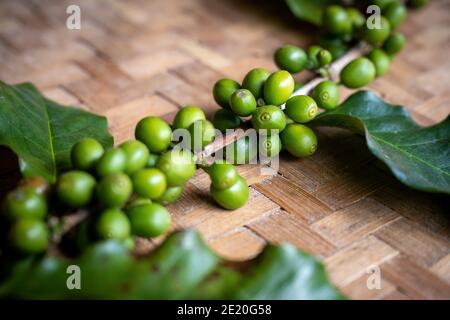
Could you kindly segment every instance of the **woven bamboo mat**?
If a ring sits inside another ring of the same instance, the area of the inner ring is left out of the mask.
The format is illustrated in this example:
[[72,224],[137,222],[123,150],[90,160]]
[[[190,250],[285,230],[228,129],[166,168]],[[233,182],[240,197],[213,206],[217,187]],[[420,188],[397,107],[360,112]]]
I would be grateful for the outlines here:
[[[0,79],[10,83],[32,81],[49,97],[65,104],[73,104],[108,117],[117,144],[132,137],[135,123],[145,115],[157,115],[169,120],[183,104],[197,104],[206,109],[209,115],[217,108],[211,96],[212,84],[219,78],[226,76],[240,81],[248,70],[254,67],[275,68],[271,56],[277,47],[288,42],[302,46],[309,44],[315,29],[297,22],[285,9],[277,9],[276,1],[266,1],[258,7],[245,1],[176,0],[130,1],[101,0],[93,1],[21,0],[0,2]],[[450,205],[448,199],[411,190],[398,183],[368,152],[363,139],[346,131],[334,129],[322,129],[318,132],[320,149],[313,157],[298,160],[283,154],[279,173],[274,176],[262,176],[258,166],[243,166],[238,169],[251,185],[251,199],[245,208],[230,212],[219,209],[208,196],[208,178],[201,172],[188,184],[183,198],[170,208],[175,228],[197,228],[220,255],[233,259],[247,259],[254,256],[268,242],[289,242],[323,259],[334,283],[350,297],[356,299],[387,299],[450,298]],[[426,9],[411,14],[401,28],[408,40],[405,50],[396,58],[388,74],[376,80],[370,87],[390,102],[407,105],[421,124],[431,124],[444,119],[450,113],[450,61],[447,56],[450,48],[450,1],[434,0]],[[81,5],[81,30],[67,30],[66,25],[66,6],[74,3]],[[369,290],[366,285],[370,267],[378,267],[381,272],[381,289]],[[162,240],[157,239],[141,244],[150,247]],[[351,92],[343,90],[344,97]]]

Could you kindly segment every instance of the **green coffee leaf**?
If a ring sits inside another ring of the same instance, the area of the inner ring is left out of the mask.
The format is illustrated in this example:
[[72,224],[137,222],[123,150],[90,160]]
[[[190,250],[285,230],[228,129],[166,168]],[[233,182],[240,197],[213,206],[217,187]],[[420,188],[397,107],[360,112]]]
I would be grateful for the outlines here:
[[75,108],[63,106],[47,99],[30,83],[15,85],[9,85],[0,81],[0,145],[5,145],[17,154],[21,162],[21,171],[26,176],[41,176],[53,183],[56,179],[57,173],[66,169],[70,168],[70,149],[75,142],[84,137],[91,137],[97,139],[106,147],[111,147],[113,140],[107,129],[107,123],[106,118]]
[[395,176],[403,183],[410,187],[424,191],[450,194],[450,117],[438,124],[428,127],[421,127],[414,122],[409,113],[404,107],[392,105],[385,102],[372,92],[366,91],[359,91],[348,98],[339,108],[321,114],[310,124],[322,126],[333,126],[346,128],[365,136],[368,147],[375,156],[386,164]]
[[307,0],[286,0],[287,5],[295,16],[300,19],[317,25],[322,25],[322,18],[323,10],[329,5],[339,1],[327,0],[313,0],[315,1]]
[[[267,246],[258,257],[250,261],[239,263],[228,262],[217,256],[203,241],[196,231],[184,231],[171,234],[162,245],[146,257],[134,258],[118,243],[113,241],[100,242],[90,247],[76,260],[57,263],[55,258],[36,259],[33,263],[28,260],[17,264],[5,282],[0,284],[0,297],[37,299],[42,298],[40,292],[45,292],[45,298],[63,299],[68,298],[121,299],[341,299],[345,298],[329,283],[322,263],[315,258],[289,245]],[[67,275],[63,267],[70,264],[79,266],[81,273],[81,290],[68,290],[66,284]]]

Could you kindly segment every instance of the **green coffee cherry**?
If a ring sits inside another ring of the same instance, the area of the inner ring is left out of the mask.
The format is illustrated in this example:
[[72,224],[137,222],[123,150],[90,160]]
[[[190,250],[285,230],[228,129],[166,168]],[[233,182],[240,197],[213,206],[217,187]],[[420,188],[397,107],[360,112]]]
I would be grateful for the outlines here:
[[381,76],[385,74],[388,71],[390,63],[390,59],[389,55],[385,53],[382,49],[374,48],[367,56],[371,61],[375,67],[376,71],[376,77]]
[[324,36],[326,37],[322,37],[319,41],[319,45],[330,52],[334,60],[338,59],[344,55],[348,50],[349,49],[347,44],[340,37],[336,37]]
[[376,70],[374,65],[369,59],[361,57],[356,59],[352,61],[341,71],[340,75],[341,81],[346,87],[351,88],[359,88],[365,86],[373,81],[376,75]]
[[185,183],[194,176],[196,170],[196,166],[192,155],[188,150],[181,150],[175,149],[162,154],[159,158],[156,167],[163,172],[166,177],[168,186],[170,187],[183,185]]
[[127,163],[127,159],[125,151],[119,148],[113,148],[106,151],[98,161],[96,165],[96,171],[97,175],[101,177],[110,174],[121,172],[125,170]]
[[352,7],[345,10],[347,10],[347,14],[351,22],[354,29],[358,29],[362,27],[366,22],[366,20],[364,16],[358,9]]
[[343,7],[336,5],[331,5],[326,8],[323,14],[322,23],[328,33],[335,35],[345,35],[351,33],[352,29],[352,22],[351,18]]
[[267,104],[272,105],[276,105],[278,106],[284,104],[289,98],[293,92],[294,88],[294,80],[289,72],[281,70],[271,74],[266,81],[264,88],[264,100]]
[[201,120],[206,120],[206,117],[203,111],[200,107],[194,106],[185,106],[178,111],[174,119],[173,124],[173,129],[188,129],[190,125],[196,121]]
[[327,110],[331,110],[336,108],[339,104],[340,96],[339,85],[334,82],[329,80],[325,80],[318,84],[313,91],[312,96],[315,101],[320,108]]
[[257,139],[249,136],[246,136],[229,145],[225,149],[225,153],[226,161],[231,164],[237,165],[246,164],[250,163],[257,155]]
[[19,250],[25,253],[36,254],[44,251],[47,249],[49,241],[48,238],[49,237],[47,225],[43,221],[36,219],[24,218],[16,221],[12,226],[10,232],[10,239],[14,247]]
[[166,232],[170,226],[171,223],[171,219],[167,209],[160,205],[155,203],[151,204],[147,204],[131,208],[128,212],[129,217],[133,234],[146,238],[159,236]]
[[239,174],[234,166],[228,163],[224,162],[216,162],[207,169],[207,172],[210,177],[212,185],[217,189],[225,189],[230,187],[237,182],[238,178],[239,178]]
[[389,21],[391,28],[392,29],[396,29],[405,19],[407,14],[407,10],[406,7],[402,4],[398,2],[392,2],[386,6],[382,12],[383,16]]
[[44,219],[47,214],[47,204],[45,198],[32,190],[27,188],[19,188],[14,190],[8,194],[5,200],[5,210],[8,217],[13,220],[26,218],[35,219]]
[[71,153],[71,160],[73,168],[85,171],[90,171],[94,168],[96,163],[102,156],[104,152],[104,148],[97,140],[90,138],[85,138],[75,143],[72,148]]
[[317,137],[311,129],[304,125],[295,123],[296,124],[289,124],[286,128],[280,135],[283,145],[288,152],[297,157],[305,157],[314,154],[317,148]]
[[327,50],[323,49],[319,51],[317,55],[317,60],[319,64],[320,67],[323,67],[329,65],[332,61],[332,54]]
[[215,113],[213,117],[213,126],[223,132],[225,132],[227,128],[228,129],[235,129],[240,127],[242,123],[242,122],[241,118],[231,111],[227,109],[220,109],[215,112]]
[[270,134],[272,135],[260,136],[259,139],[259,151],[260,155],[267,158],[271,158],[277,156],[280,152],[282,149],[282,144],[280,138],[278,134]]
[[118,209],[107,209],[101,213],[96,225],[97,232],[101,239],[107,239],[124,240],[130,237],[131,229],[130,222],[124,212]]
[[243,178],[239,176],[237,182],[228,188],[224,189],[218,189],[211,185],[210,190],[211,194],[218,205],[219,204],[223,209],[233,210],[237,209],[245,205],[248,200],[249,196],[249,190],[246,182]]
[[290,98],[286,103],[284,111],[289,118],[296,122],[301,123],[305,123],[315,118],[316,114],[317,116],[318,108],[316,102],[308,96],[302,95],[298,95],[300,96],[295,96]]
[[251,115],[257,106],[256,99],[250,91],[246,89],[238,89],[231,95],[229,103],[232,111],[238,115],[244,117]]
[[[279,107],[272,105],[268,105],[257,108],[253,114],[252,119],[252,123],[253,127],[257,130],[265,129],[269,131],[268,134],[270,134],[270,130],[277,130],[281,131],[285,128],[286,124],[286,118],[283,112]],[[263,134],[266,132],[262,131],[259,133]]]
[[111,208],[119,208],[123,206],[131,196],[133,190],[132,181],[126,174],[122,173],[118,173],[105,176],[101,179],[97,186],[96,193],[99,201],[104,207]]
[[301,48],[291,45],[285,45],[277,50],[275,53],[274,58],[276,64],[281,70],[285,70],[291,73],[297,73],[303,70],[307,61],[307,56],[305,52]]
[[308,59],[307,68],[311,70],[318,69],[320,66],[320,64],[317,57],[318,57],[319,52],[323,49],[322,47],[315,45],[308,47],[307,53]]
[[171,187],[167,188],[165,192],[158,198],[154,200],[157,203],[165,206],[178,200],[181,196],[184,190],[184,186],[173,186],[175,187]]
[[72,207],[81,207],[87,205],[92,201],[95,187],[96,185],[96,181],[93,176],[86,172],[82,171],[70,171],[65,173],[60,176],[57,182],[56,188],[56,192],[60,201],[65,204]]
[[146,204],[151,204],[152,202],[152,200],[148,198],[139,197],[135,197],[126,207],[126,211],[127,211],[133,207],[136,206],[138,206]]
[[388,37],[383,46],[383,50],[389,55],[394,55],[398,53],[403,49],[405,42],[405,37],[400,33],[393,33]]
[[126,156],[126,160],[125,173],[132,174],[137,171],[143,168],[147,165],[149,156],[149,151],[145,144],[140,141],[136,140],[130,140],[120,145],[120,148],[125,151]]
[[167,150],[172,139],[172,130],[168,124],[165,121],[158,117],[151,116],[141,119],[136,127],[135,131],[135,135],[136,139],[142,142],[146,145],[150,152],[155,153],[159,153]]
[[262,68],[255,68],[250,71],[245,77],[242,84],[242,88],[249,90],[253,95],[256,99],[260,99],[263,95],[263,91],[264,85],[267,79],[270,75],[270,74],[266,69]]
[[391,32],[391,27],[389,22],[385,17],[381,17],[380,20],[380,28],[375,28],[371,29],[366,25],[364,26],[362,36],[365,41],[374,46],[377,46],[383,44],[384,42],[389,36]]
[[132,177],[133,188],[137,195],[144,198],[148,198],[153,200],[158,198],[162,196],[165,191],[167,187],[167,183],[165,175],[159,170],[155,168],[145,168],[147,169],[142,169],[136,172]]
[[213,95],[214,99],[221,107],[225,108],[229,108],[229,101],[231,96],[233,92],[239,89],[240,89],[240,85],[236,81],[229,79],[222,79],[218,81],[214,84],[213,91]]
[[206,120],[198,120],[191,124],[191,125],[188,129],[190,133],[191,139],[191,150],[199,151],[206,146],[213,142],[215,138],[215,130],[214,126],[210,121]]

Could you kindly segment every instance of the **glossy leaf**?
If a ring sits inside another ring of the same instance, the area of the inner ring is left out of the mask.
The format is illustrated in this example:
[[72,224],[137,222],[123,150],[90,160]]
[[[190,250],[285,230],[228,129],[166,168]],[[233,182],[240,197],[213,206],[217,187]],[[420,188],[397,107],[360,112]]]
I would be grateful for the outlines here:
[[[135,259],[119,244],[113,241],[100,242],[87,249],[77,260],[58,264],[54,262],[55,257],[45,259],[50,266],[43,273],[41,260],[18,263],[8,281],[0,284],[0,297],[19,298],[42,298],[36,287],[46,293],[45,297],[58,299],[73,298],[118,299],[341,299],[345,298],[329,283],[322,264],[315,258],[289,245],[269,246],[254,260],[240,263],[228,262],[217,256],[202,240],[197,232],[193,231],[177,232],[168,237],[160,247],[146,257]],[[61,266],[70,264],[79,266],[81,271],[81,290],[68,290],[66,286],[66,277],[61,277]]]
[[70,149],[75,142],[85,137],[97,138],[105,147],[111,147],[113,141],[111,136],[108,132],[106,118],[75,108],[63,106],[45,98],[32,84],[28,83],[11,86],[0,81],[0,144],[8,147],[16,153],[20,160],[22,173],[26,176],[41,176],[53,183],[56,179],[57,173],[70,167]]
[[368,148],[379,159],[385,163],[396,177],[403,183],[410,187],[424,191],[450,194],[450,117],[438,124],[428,127],[421,127],[414,122],[409,113],[404,107],[392,105],[385,102],[372,92],[366,91],[361,91],[352,95],[338,108],[321,114],[311,123],[312,125],[331,126],[346,128],[365,136]]

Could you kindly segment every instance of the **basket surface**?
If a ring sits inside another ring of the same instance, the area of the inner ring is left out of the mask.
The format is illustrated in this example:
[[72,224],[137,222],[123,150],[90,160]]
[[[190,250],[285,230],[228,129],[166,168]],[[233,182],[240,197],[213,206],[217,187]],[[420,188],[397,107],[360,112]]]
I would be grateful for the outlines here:
[[[205,108],[210,116],[217,108],[211,96],[212,84],[221,77],[229,77],[241,81],[247,71],[255,67],[265,67],[273,71],[272,53],[282,44],[290,43],[307,46],[315,29],[296,21],[285,9],[278,9],[274,0],[256,8],[245,1],[169,0],[81,1],[81,30],[66,29],[66,8],[71,1],[44,0],[32,1],[2,1],[0,8],[0,79],[9,83],[32,81],[49,97],[65,104],[72,104],[107,116],[116,144],[133,137],[135,123],[144,116],[155,115],[171,120],[178,109],[184,104],[196,104]],[[256,255],[266,242],[289,242],[324,259],[332,281],[352,299],[450,299],[450,202],[443,197],[421,193],[404,187],[379,165],[368,151],[362,138],[343,130],[321,128],[318,132],[320,148],[314,156],[300,161],[283,154],[279,172],[276,176],[261,175],[260,166],[242,166],[238,169],[251,185],[251,199],[244,208],[230,212],[219,209],[208,196],[209,182],[207,176],[201,172],[188,184],[181,200],[170,206],[175,228],[197,228],[220,254],[233,259],[246,259]],[[434,0],[427,8],[410,14],[406,22],[400,29],[407,37],[407,47],[394,61],[388,74],[376,80],[370,87],[388,101],[408,106],[418,123],[431,124],[442,120],[450,113],[450,27],[450,1]],[[381,274],[381,289],[371,290],[366,286],[372,267],[378,267]],[[158,239],[140,243],[140,250],[146,250],[162,240]],[[298,79],[303,80],[311,75],[303,74]]]

